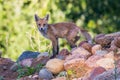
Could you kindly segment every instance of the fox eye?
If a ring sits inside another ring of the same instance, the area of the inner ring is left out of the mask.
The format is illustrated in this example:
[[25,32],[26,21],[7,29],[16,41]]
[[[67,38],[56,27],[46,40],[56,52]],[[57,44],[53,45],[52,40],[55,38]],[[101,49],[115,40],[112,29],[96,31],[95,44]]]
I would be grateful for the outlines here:
[[42,25],[45,26],[45,24]]
[[41,26],[41,24],[38,24],[38,26]]

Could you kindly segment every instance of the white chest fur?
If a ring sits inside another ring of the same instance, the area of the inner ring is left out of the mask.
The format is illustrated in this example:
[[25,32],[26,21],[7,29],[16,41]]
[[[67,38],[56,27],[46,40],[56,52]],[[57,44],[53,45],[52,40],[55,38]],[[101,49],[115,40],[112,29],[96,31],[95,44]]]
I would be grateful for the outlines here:
[[47,33],[44,31],[40,31],[40,32],[44,37],[48,38]]

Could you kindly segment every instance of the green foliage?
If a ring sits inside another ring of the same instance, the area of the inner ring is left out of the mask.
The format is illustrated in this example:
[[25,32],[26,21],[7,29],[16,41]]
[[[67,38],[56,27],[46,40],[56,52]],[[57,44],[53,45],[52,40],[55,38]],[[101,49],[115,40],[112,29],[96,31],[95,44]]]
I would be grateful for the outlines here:
[[18,78],[25,77],[23,76],[28,76],[34,73],[35,71],[36,70],[32,67],[27,67],[23,69],[21,68],[17,70],[18,74]]
[[18,75],[18,79],[22,77],[27,76],[34,74],[34,73],[40,71],[38,70],[42,69],[43,65],[42,64],[38,64],[37,67],[22,67],[22,66],[18,64],[17,67],[18,65],[18,71],[17,69]]
[[68,75],[72,75],[74,73],[73,70],[68,70],[67,73]]
[[40,70],[40,68],[41,70],[44,65],[42,64],[38,64],[35,69],[35,71],[39,72]]
[[[67,21],[71,21],[75,22],[78,26],[81,26],[86,29],[93,35],[97,34],[98,33],[108,33],[120,30],[120,8],[119,3],[120,5],[120,0],[114,0],[116,1],[110,0],[106,0],[102,1],[100,0],[65,0],[67,1],[61,0],[0,0],[0,51],[2,51],[4,57],[9,57],[13,59],[14,60],[25,50],[39,51],[42,52],[46,51],[51,53],[51,45],[50,41],[46,39],[38,32],[34,19],[34,14],[37,13],[40,17],[44,17],[46,14],[50,14],[50,18],[49,23],[53,23]],[[66,49],[66,41],[62,40],[60,40],[60,42],[61,48],[65,47]]]

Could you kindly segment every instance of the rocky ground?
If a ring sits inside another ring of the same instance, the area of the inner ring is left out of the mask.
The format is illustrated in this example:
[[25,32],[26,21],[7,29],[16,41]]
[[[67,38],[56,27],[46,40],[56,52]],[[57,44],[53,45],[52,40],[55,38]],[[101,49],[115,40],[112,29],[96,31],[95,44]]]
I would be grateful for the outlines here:
[[46,52],[43,53],[28,51],[23,52],[16,62],[14,62],[7,58],[4,58],[0,57],[0,80],[120,80],[120,32],[115,32],[117,33],[105,34],[101,34],[97,35],[94,39],[94,44],[90,44],[85,41],[82,41],[79,45],[79,46],[71,50],[70,52],[66,49],[62,49],[56,57],[52,59],[50,59],[49,54]]

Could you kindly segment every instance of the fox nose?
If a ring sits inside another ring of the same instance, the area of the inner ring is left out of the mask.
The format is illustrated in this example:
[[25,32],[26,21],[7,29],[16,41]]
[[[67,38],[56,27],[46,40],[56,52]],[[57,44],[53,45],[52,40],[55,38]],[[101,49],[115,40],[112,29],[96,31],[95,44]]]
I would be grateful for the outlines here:
[[39,30],[45,30],[43,28],[39,28]]

